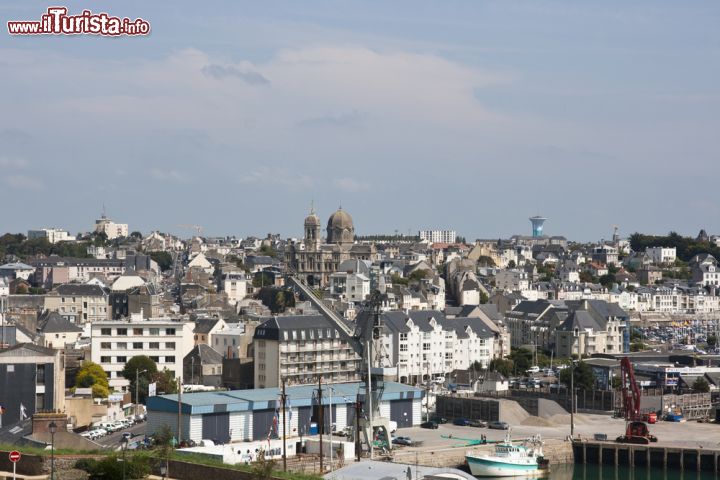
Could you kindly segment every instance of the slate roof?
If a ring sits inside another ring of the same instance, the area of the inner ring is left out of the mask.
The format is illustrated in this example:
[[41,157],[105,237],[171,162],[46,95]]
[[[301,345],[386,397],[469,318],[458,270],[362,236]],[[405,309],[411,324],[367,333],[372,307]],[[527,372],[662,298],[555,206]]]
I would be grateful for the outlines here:
[[200,319],[196,319],[195,324],[194,333],[204,334],[208,334],[217,323],[218,323],[219,319],[215,318],[204,318]]
[[17,356],[15,355],[25,356],[42,355],[55,357],[56,352],[55,350],[30,343],[20,343],[3,350],[0,350],[0,356]]
[[218,364],[222,364],[223,356],[213,348],[208,345],[202,344],[198,344],[187,354],[185,358],[189,358],[194,357],[200,359],[200,363],[204,365]]
[[105,291],[100,286],[91,284],[64,284],[57,287],[56,291],[59,295],[66,296],[101,296],[105,295]]
[[[253,339],[281,340],[281,332],[286,331],[292,331],[305,332],[305,339],[310,339],[310,330],[314,338],[318,338],[319,330],[322,330],[321,334],[323,338],[344,338],[332,322],[321,315],[313,314],[315,315],[296,315],[278,316],[267,319],[256,328]],[[301,335],[299,332],[296,340],[301,340]],[[328,328],[330,331],[330,337],[326,336]]]
[[71,332],[82,332],[83,329],[74,324],[56,312],[49,312],[44,317],[39,320],[41,327],[40,325],[39,331],[44,334],[50,333]]

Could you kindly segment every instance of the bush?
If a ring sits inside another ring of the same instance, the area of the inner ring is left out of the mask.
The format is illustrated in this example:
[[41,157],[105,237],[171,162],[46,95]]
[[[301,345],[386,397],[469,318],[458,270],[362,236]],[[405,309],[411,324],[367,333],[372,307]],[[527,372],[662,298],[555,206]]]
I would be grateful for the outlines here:
[[[90,459],[80,459],[75,463],[75,468],[88,472],[90,480],[123,480],[123,460],[121,455],[113,454],[100,460]],[[125,468],[125,479],[138,479],[145,478],[151,471],[149,458],[144,455],[132,454],[134,455],[126,455]]]

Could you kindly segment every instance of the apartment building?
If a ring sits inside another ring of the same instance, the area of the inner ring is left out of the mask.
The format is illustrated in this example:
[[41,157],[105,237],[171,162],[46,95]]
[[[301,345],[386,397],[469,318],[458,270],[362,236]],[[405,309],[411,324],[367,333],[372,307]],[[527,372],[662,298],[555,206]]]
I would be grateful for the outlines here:
[[456,231],[452,230],[422,230],[417,233],[421,241],[427,241],[431,243],[455,243],[457,238]]
[[116,223],[109,219],[103,214],[100,219],[96,220],[95,225],[95,233],[105,233],[108,240],[112,240],[116,238],[128,236],[128,224],[122,224]]
[[669,264],[674,263],[677,257],[676,254],[676,247],[663,247],[648,247],[646,250],[646,255],[651,259],[654,264]]
[[247,276],[244,272],[228,272],[223,274],[222,279],[222,289],[226,294],[228,298],[228,303],[231,305],[235,305],[239,302],[244,299],[247,294],[248,281]]
[[319,375],[327,383],[338,383],[360,381],[361,358],[331,322],[321,315],[291,315],[270,318],[263,322],[256,328],[253,339],[255,369],[254,376],[254,388],[265,388],[281,386],[281,379],[285,378],[288,385],[317,383]]
[[494,345],[495,335],[479,317],[464,317],[446,318],[441,311],[413,311],[407,312],[393,311],[383,313],[381,319],[383,325],[382,342],[384,350],[382,354],[388,361],[387,367],[396,368],[400,383],[416,384],[425,382],[434,377],[443,376],[456,369],[468,369],[476,360],[485,368],[495,356]]
[[[617,305],[596,301],[582,301],[580,308],[572,310],[563,324],[556,329],[556,353],[558,357],[580,356],[606,353],[611,354],[624,353],[628,350],[625,336],[627,329],[627,315]],[[601,312],[604,307],[605,313]]]
[[88,284],[62,284],[45,296],[45,310],[57,312],[63,317],[73,323],[78,325],[109,319],[109,296],[107,291],[98,285]]
[[29,240],[42,238],[46,238],[49,243],[53,244],[64,241],[69,241],[76,240],[68,232],[62,229],[56,228],[45,228],[43,229],[33,230],[29,230],[27,237]]
[[184,358],[194,347],[193,335],[194,323],[170,318],[157,318],[143,319],[138,315],[133,315],[127,320],[107,320],[95,322],[91,325],[91,360],[101,365],[108,375],[110,387],[126,392],[129,382],[120,374],[126,362],[136,355],[147,355],[157,363],[158,370],[168,369],[175,376],[182,375]]

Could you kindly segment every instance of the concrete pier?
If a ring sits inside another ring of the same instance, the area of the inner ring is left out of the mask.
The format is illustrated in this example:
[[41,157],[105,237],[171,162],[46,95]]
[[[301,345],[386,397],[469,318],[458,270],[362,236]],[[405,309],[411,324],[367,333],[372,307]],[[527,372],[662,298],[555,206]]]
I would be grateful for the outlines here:
[[593,464],[618,466],[643,467],[650,466],[660,468],[686,471],[720,473],[720,450],[713,449],[680,447],[669,445],[639,445],[597,441],[581,441],[575,440],[572,445],[574,457],[576,464]]

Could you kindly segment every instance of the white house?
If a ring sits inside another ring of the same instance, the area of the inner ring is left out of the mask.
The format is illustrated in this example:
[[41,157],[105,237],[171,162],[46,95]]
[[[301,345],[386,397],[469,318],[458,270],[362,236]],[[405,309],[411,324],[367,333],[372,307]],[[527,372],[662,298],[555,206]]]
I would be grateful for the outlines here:
[[109,386],[117,390],[126,391],[130,381],[122,377],[121,373],[126,362],[136,355],[146,355],[156,362],[159,370],[167,369],[176,377],[183,374],[183,359],[193,348],[193,331],[195,324],[170,318],[159,318],[143,319],[138,315],[132,315],[129,320],[107,320],[95,322],[91,326],[91,360],[99,364],[108,374]]
[[649,247],[646,249],[646,253],[654,264],[669,264],[674,263],[677,257],[676,254],[676,247],[661,247]]

